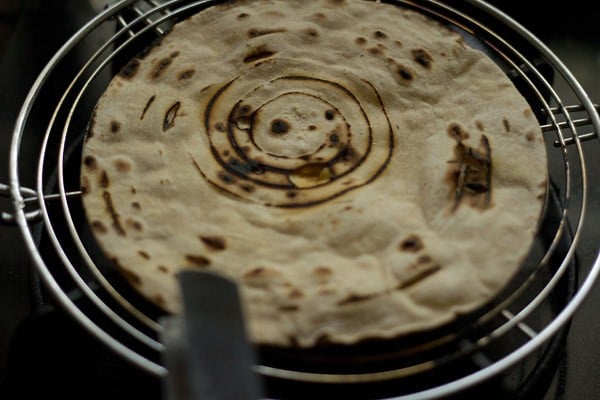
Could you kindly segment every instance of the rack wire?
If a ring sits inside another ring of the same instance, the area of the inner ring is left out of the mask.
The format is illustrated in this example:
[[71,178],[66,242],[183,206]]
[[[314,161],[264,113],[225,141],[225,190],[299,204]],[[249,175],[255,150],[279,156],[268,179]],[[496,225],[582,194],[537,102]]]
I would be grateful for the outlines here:
[[[549,151],[548,156],[561,167],[548,169],[550,180],[556,188],[556,197],[547,199],[547,210],[553,201],[559,206],[549,235],[544,235],[531,267],[525,269],[517,284],[467,326],[445,331],[410,346],[393,347],[394,362],[371,363],[350,372],[329,366],[325,368],[268,361],[254,367],[263,376],[302,382],[337,383],[373,382],[414,377],[468,359],[476,365],[462,375],[429,387],[425,386],[401,395],[397,399],[434,398],[464,389],[497,375],[539,349],[568,324],[576,310],[591,289],[600,269],[597,242],[594,260],[576,268],[580,278],[569,295],[565,297],[563,283],[571,270],[590,212],[598,211],[589,200],[590,184],[598,179],[588,171],[586,158],[598,143],[600,120],[597,109],[567,67],[539,40],[508,16],[488,4],[475,0],[466,0],[459,4],[430,0],[420,1],[398,0],[391,3],[413,8],[456,27],[480,40],[513,79],[521,85],[537,115]],[[90,241],[87,226],[79,216],[81,207],[79,186],[78,153],[95,103],[117,66],[168,32],[175,22],[217,2],[206,0],[145,0],[121,0],[112,4],[82,27],[51,59],[31,88],[16,122],[10,153],[10,185],[0,184],[0,196],[12,198],[14,211],[0,213],[0,222],[18,225],[42,281],[59,304],[106,346],[141,369],[157,376],[165,376],[168,372],[160,360],[164,347],[160,340],[161,327],[157,320],[157,313],[125,289]],[[34,189],[21,185],[22,143],[32,135],[31,120],[42,118],[46,127],[38,146],[39,154]],[[553,70],[555,79],[562,79],[568,84],[579,104],[565,105],[553,88],[551,80],[528,56],[533,51]],[[56,97],[51,114],[44,113],[47,106],[38,100],[51,79],[60,81],[65,89]],[[85,37],[107,27],[114,33],[95,49],[82,45]],[[33,230],[41,220],[52,256],[40,249]],[[517,47],[498,33],[498,26],[518,36],[525,45]],[[81,65],[71,66],[64,61],[75,51],[87,54]],[[561,305],[548,306],[556,296],[565,298]],[[591,151],[583,146],[589,140]]]

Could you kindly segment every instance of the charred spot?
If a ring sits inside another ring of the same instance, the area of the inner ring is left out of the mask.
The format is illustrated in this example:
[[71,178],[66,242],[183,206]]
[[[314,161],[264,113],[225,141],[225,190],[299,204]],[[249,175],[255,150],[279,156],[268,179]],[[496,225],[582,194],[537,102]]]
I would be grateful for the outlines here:
[[110,131],[113,133],[117,133],[120,129],[120,123],[118,122],[113,120],[110,124]]
[[140,276],[133,272],[122,268],[118,268],[120,272],[126,280],[131,284],[135,286],[140,286],[142,283]]
[[162,307],[165,305],[165,301],[163,296],[159,294],[152,296],[152,301],[156,304]]
[[433,60],[432,56],[425,50],[423,49],[413,49],[412,52],[413,58],[415,62],[424,67],[428,69],[431,68],[431,64]]
[[268,50],[265,46],[259,46],[244,56],[243,61],[245,63],[251,63],[260,60],[268,58],[276,54],[276,52]]
[[156,99],[156,95],[154,95],[150,97],[145,106],[140,117],[140,120],[142,120],[150,107],[155,100]]
[[132,79],[137,73],[140,65],[140,63],[138,59],[132,59],[131,61],[122,68],[119,74],[121,76],[124,78],[128,79]]
[[141,223],[140,222],[133,219],[127,219],[126,222],[126,224],[129,228],[139,232],[143,231],[143,227]]
[[326,15],[324,13],[320,12],[313,14],[313,17],[316,19],[320,20],[324,20],[326,19]]
[[334,132],[329,135],[329,139],[330,143],[334,146],[338,145],[340,141],[339,135],[338,134]]
[[380,48],[376,47],[372,47],[368,49],[369,54],[374,55],[372,56],[377,56],[382,54],[382,52]]
[[153,69],[150,75],[152,79],[158,79],[171,64],[174,60],[171,58],[164,58],[157,63]]
[[283,305],[278,307],[279,310],[285,312],[294,312],[299,310],[299,306],[295,305]]
[[83,176],[81,180],[81,183],[80,188],[82,196],[84,196],[88,194],[90,189],[90,185],[89,180],[86,176]]
[[240,185],[240,188],[247,193],[251,193],[255,191],[256,189],[256,187],[250,184],[245,183]]
[[207,257],[200,255],[192,255],[188,254],[184,257],[188,262],[194,265],[194,266],[203,268],[209,266],[211,262]]
[[96,169],[97,168],[97,164],[96,159],[92,156],[86,156],[83,161],[85,166],[90,170],[92,171]]
[[229,174],[225,172],[220,172],[218,175],[219,179],[223,182],[227,184],[231,184],[235,183],[235,178]]
[[401,241],[399,245],[399,249],[403,251],[412,252],[418,252],[424,247],[421,238],[416,235],[410,235]]
[[141,209],[141,206],[139,202],[132,202],[131,205],[132,208],[138,211],[142,210]]
[[345,207],[344,208],[345,211],[349,211],[353,209],[353,206],[349,205]]
[[96,220],[94,221],[92,221],[91,226],[93,229],[95,231],[102,234],[107,233],[108,229],[106,227],[103,222]]
[[189,69],[182,71],[177,75],[177,79],[180,81],[187,80],[191,78],[195,75],[196,71],[195,69]]
[[264,169],[257,161],[249,159],[245,161],[240,160],[235,158],[231,158],[228,163],[230,169],[236,173],[244,176],[250,173],[261,174],[264,172]]
[[363,45],[367,43],[367,39],[363,37],[358,37],[355,39],[355,43],[359,45]]
[[481,131],[484,131],[484,126],[482,122],[477,120],[475,124],[477,129]]
[[309,28],[305,30],[305,33],[309,36],[313,38],[315,38],[319,37],[319,33],[316,29],[312,28]]
[[335,114],[334,110],[327,110],[325,113],[325,118],[328,120],[333,120],[335,118]]
[[394,42],[398,47],[402,47],[403,45],[401,41],[399,40],[394,40]]
[[405,67],[401,65],[399,66],[398,67],[398,73],[402,79],[406,81],[410,81],[413,79],[413,75],[411,71]]
[[107,171],[102,171],[99,182],[101,187],[105,188],[109,187],[110,183],[110,181],[107,173],[105,172]]
[[526,140],[529,142],[533,142],[535,140],[535,136],[534,132],[528,132],[526,135]]
[[157,265],[157,269],[162,273],[168,274],[169,270],[166,266],[163,265],[159,265],[158,267]]
[[175,125],[175,120],[177,116],[177,113],[181,105],[182,104],[178,101],[172,105],[167,111],[164,118],[163,123],[163,132],[165,132],[171,128]]
[[505,129],[506,132],[510,132],[510,126],[509,122],[505,117],[503,120],[503,125]]
[[298,196],[296,195],[299,194],[295,191],[289,191],[287,192],[286,193],[286,197],[290,198],[294,198]]
[[282,119],[276,119],[271,122],[271,132],[275,134],[283,134],[288,132],[290,128],[290,126],[288,122]]
[[136,188],[132,186],[131,188],[131,192],[132,194],[136,194],[137,192]]
[[138,251],[138,255],[139,255],[143,258],[147,260],[149,260],[151,258],[149,254],[147,252],[143,251],[139,250],[141,251]]
[[244,278],[249,279],[251,279],[259,277],[265,274],[266,273],[266,269],[262,267],[258,267],[249,271],[244,274]]
[[111,217],[112,221],[112,226],[113,228],[119,236],[126,236],[126,233],[122,226],[120,222],[119,215],[114,207],[110,193],[106,192],[103,193],[103,197],[105,204],[105,208],[108,213]]
[[214,126],[217,131],[222,132],[226,132],[226,128],[224,124],[220,122],[217,122]]
[[470,136],[468,132],[462,128],[462,126],[456,123],[452,123],[448,126],[447,131],[448,135],[453,139],[460,141],[470,138],[468,137]]
[[246,154],[250,151],[250,147],[248,146],[243,146],[239,148],[242,152],[242,153]]
[[129,172],[132,168],[131,164],[127,161],[122,159],[117,159],[113,161],[113,163],[117,171],[123,173]]
[[313,272],[316,277],[320,279],[326,279],[332,276],[333,272],[330,267],[319,266],[314,269]]
[[311,131],[313,131],[317,129],[317,126],[313,125],[311,125],[307,128]]
[[337,304],[340,306],[342,306],[356,303],[368,300],[377,296],[374,294],[368,294],[362,295],[356,294],[352,294],[350,295],[344,299],[340,300]]
[[224,238],[215,236],[200,236],[200,240],[205,244],[205,246],[211,250],[220,251],[224,250],[226,247],[226,243]]
[[270,34],[277,33],[287,32],[287,29],[282,28],[276,29],[261,29],[253,28],[249,30],[248,30],[247,34],[249,38],[254,38]]
[[180,52],[179,51],[175,51],[173,52],[172,52],[170,56],[171,58],[175,58],[179,56],[180,54]]
[[245,13],[242,13],[238,14],[237,18],[239,19],[243,19],[249,17],[249,14]]
[[378,30],[373,33],[373,36],[378,39],[384,39],[388,37],[387,34],[379,30]]
[[531,116],[532,114],[532,112],[530,108],[528,108],[523,111],[523,115],[527,118]]
[[449,162],[450,167],[446,175],[446,179],[450,187],[450,196],[454,201],[453,212],[466,199],[472,207],[484,210],[490,206],[491,192],[491,174],[492,170],[491,151],[487,137],[482,135],[480,141],[480,145],[478,149],[467,146],[458,140],[454,150],[454,154],[455,158]]
[[303,297],[304,297],[304,293],[299,289],[298,288],[294,288],[288,292],[288,298],[293,299],[299,299]]
[[349,145],[347,145],[342,147],[335,160],[339,160],[347,162],[352,162],[356,160],[358,156],[357,152]]
[[401,283],[396,289],[405,289],[416,284],[438,272],[442,268],[438,265],[434,265],[429,268],[425,269],[414,276]]

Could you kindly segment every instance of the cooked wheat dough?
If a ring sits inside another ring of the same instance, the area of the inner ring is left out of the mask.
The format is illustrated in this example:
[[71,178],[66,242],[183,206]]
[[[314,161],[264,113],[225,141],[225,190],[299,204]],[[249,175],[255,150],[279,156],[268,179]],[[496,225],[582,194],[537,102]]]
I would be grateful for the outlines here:
[[312,346],[322,340],[346,345],[368,338],[389,338],[436,327],[489,301],[508,283],[529,250],[540,215],[546,184],[546,156],[539,126],[529,106],[500,69],[482,53],[467,46],[456,32],[421,14],[392,5],[360,0],[256,1],[213,6],[180,23],[149,52],[131,61],[111,82],[97,106],[83,150],[81,178],[84,205],[90,225],[101,247],[139,292],[171,313],[181,308],[175,274],[186,267],[224,274],[240,284],[250,334],[254,342],[282,346]]

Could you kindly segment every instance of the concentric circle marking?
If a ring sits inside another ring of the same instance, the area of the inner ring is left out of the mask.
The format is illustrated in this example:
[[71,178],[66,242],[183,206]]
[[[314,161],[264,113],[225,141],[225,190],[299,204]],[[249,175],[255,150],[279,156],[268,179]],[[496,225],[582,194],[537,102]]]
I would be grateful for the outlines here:
[[[369,82],[356,78],[341,83],[327,77],[312,77],[296,66],[292,68],[272,68],[272,62],[258,63],[251,70],[229,82],[216,91],[209,101],[204,114],[204,126],[213,157],[194,160],[203,178],[224,191],[249,201],[279,207],[301,207],[320,203],[367,184],[377,177],[389,162],[393,148],[393,134],[388,117],[378,92]],[[281,75],[281,71],[289,71],[287,75]]]

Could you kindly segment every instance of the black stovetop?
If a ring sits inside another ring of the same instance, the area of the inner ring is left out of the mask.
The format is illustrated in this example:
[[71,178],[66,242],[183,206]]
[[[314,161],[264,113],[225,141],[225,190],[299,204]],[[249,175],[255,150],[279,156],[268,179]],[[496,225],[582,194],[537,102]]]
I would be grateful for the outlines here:
[[[113,356],[74,322],[59,312],[54,312],[33,320],[28,318],[32,313],[28,256],[16,227],[0,227],[0,398],[6,399],[5,392],[10,379],[22,386],[31,385],[27,393],[46,394],[44,398],[83,399],[152,398],[160,391],[157,381],[137,372]],[[36,0],[24,1],[10,0],[0,4],[0,171],[0,183],[8,182],[8,149],[16,116],[29,87],[43,66],[63,42],[94,14],[87,0]],[[499,1],[495,2],[545,40],[581,81],[593,100],[600,101],[600,36],[595,29],[594,12],[585,11],[585,2],[572,0],[567,7],[559,1],[531,1],[525,6]],[[600,398],[600,328],[600,314],[594,311],[600,303],[600,291],[597,287],[576,315],[569,333],[565,357],[557,371],[552,392],[546,398],[572,400]],[[9,349],[19,348],[18,357],[12,357],[8,366]],[[578,254],[582,260],[591,260],[596,254]],[[0,210],[8,209],[9,203],[0,199]],[[592,160],[592,168],[600,168],[600,160]],[[600,216],[588,215],[590,221],[597,221]],[[18,6],[10,7],[11,4],[24,3],[18,14]],[[63,352],[67,348],[78,348],[77,352]],[[567,374],[563,385],[558,377]],[[136,388],[129,385],[132,381],[136,382]]]

